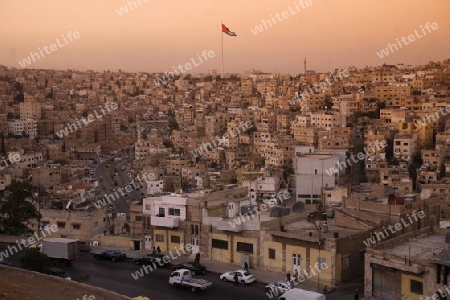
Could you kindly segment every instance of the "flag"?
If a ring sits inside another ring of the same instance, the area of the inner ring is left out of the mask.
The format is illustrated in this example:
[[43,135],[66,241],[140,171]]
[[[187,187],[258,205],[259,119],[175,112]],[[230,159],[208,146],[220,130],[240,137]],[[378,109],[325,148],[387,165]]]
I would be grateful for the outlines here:
[[230,36],[237,36],[236,33],[230,31],[229,28],[227,28],[223,23],[222,25],[222,32],[225,33]]

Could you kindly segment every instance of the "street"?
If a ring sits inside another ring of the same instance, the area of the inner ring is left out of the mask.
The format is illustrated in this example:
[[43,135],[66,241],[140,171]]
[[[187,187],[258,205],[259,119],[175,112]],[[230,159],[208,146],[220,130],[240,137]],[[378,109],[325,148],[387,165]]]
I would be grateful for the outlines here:
[[[172,269],[170,267],[157,269],[136,280],[130,275],[138,270],[142,267],[136,265],[129,260],[113,263],[109,261],[98,261],[93,259],[93,254],[89,253],[82,253],[77,261],[74,262],[72,266],[58,266],[58,268],[66,270],[70,274],[71,278],[76,280],[83,277],[90,276],[84,283],[112,291],[132,297],[144,295],[157,300],[172,300],[184,298],[191,299],[193,298],[227,300],[240,298],[248,300],[257,299],[264,299],[266,296],[263,284],[256,283],[246,286],[234,287],[233,283],[220,281],[217,274],[208,273],[204,276],[197,276],[203,278],[210,280],[213,284],[211,288],[204,292],[198,292],[194,293],[188,289],[172,287],[168,282],[169,275]],[[20,260],[25,251],[21,251],[6,260],[14,266],[19,266]],[[2,243],[0,246],[0,251],[4,251],[8,245]]]

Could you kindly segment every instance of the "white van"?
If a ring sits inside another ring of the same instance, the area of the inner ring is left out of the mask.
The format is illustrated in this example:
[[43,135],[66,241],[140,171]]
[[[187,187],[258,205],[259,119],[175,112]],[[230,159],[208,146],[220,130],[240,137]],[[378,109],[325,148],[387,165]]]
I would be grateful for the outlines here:
[[326,300],[326,296],[325,295],[310,291],[295,288],[285,292],[283,295],[278,298],[278,300]]

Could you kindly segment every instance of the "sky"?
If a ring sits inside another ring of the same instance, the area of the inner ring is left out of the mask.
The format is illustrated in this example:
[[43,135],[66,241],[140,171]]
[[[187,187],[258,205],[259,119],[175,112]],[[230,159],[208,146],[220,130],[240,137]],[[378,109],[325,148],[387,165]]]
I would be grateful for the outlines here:
[[[48,52],[31,62],[26,68],[93,70],[122,70],[132,72],[158,72],[173,71],[173,66],[184,65],[189,62],[193,65],[191,73],[209,72],[214,69],[221,71],[221,51],[223,38],[223,64],[225,73],[238,73],[254,69],[270,72],[297,74],[303,71],[303,62],[306,56],[308,70],[327,71],[350,66],[362,67],[401,63],[415,65],[450,58],[450,0],[341,0],[337,1],[323,0],[255,0],[169,0],[163,1],[143,0],[0,0],[0,64],[21,69],[19,62],[46,46]],[[376,53],[416,31],[421,38],[409,43],[381,58]],[[427,22],[437,24],[438,28],[424,35],[422,30]],[[233,37],[221,33],[221,21],[238,36]],[[214,51],[214,57],[203,58],[201,63],[197,55],[205,51]],[[79,32],[79,39],[66,40],[69,32]],[[263,27],[262,20],[271,21],[273,26]],[[255,27],[261,25],[262,31],[254,35]],[[118,13],[121,7],[129,11]],[[51,44],[56,44],[53,51],[49,49]]]

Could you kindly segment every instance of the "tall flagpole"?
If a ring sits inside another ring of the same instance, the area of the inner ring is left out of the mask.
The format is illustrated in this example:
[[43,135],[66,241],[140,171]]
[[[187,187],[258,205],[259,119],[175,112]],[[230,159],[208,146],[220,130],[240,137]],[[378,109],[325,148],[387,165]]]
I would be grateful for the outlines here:
[[223,21],[221,21],[221,76],[222,80],[224,77],[224,73],[223,58],[223,33],[222,29],[223,25]]

